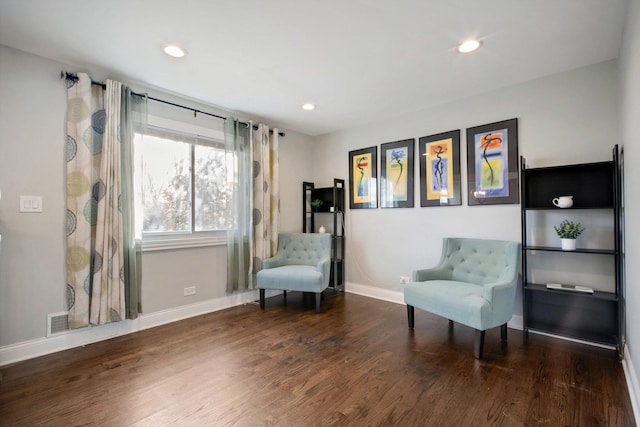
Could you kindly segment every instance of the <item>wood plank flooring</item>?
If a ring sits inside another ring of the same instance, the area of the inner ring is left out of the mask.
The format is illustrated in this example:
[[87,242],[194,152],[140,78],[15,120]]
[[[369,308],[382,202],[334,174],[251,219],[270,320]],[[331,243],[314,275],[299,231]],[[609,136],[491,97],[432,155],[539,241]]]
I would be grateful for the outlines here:
[[458,324],[450,326],[447,320],[416,309],[414,332],[407,328],[405,306],[350,294],[326,295],[320,315],[315,313],[312,300],[307,305],[300,294],[289,293],[286,308],[281,297],[268,298],[264,312],[255,304],[244,305],[0,368],[0,426],[333,426],[635,426],[622,366],[612,351],[532,334],[525,341],[522,332],[510,329],[507,345],[500,344],[499,329],[487,331],[483,361],[473,359],[473,330]]

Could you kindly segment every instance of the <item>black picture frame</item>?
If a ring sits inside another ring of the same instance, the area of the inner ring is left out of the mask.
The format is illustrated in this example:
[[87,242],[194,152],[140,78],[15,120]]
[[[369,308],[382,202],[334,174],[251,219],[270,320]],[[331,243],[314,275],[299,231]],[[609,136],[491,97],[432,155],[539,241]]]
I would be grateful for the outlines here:
[[368,209],[377,208],[377,146],[374,146],[349,152],[349,203],[350,209]]
[[420,207],[453,206],[458,206],[462,204],[460,162],[460,137],[461,131],[458,129],[419,138],[420,176]]
[[518,151],[518,135],[517,118],[492,123],[468,128],[466,132],[467,140],[467,186],[468,205],[519,204]]
[[381,144],[380,156],[381,160],[380,183],[380,208],[414,208],[414,160],[415,138],[398,141]]

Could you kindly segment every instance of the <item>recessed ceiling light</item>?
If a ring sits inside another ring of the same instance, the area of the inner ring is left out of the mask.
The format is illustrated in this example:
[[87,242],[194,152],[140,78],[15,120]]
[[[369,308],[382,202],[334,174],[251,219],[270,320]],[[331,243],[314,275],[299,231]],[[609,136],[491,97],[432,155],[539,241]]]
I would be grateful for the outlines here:
[[458,51],[461,53],[467,53],[472,52],[479,48],[481,43],[477,40],[468,40],[464,42],[458,47]]
[[310,111],[315,109],[316,107],[316,105],[312,103],[306,103],[301,106],[301,108],[304,110]]
[[183,49],[176,45],[168,45],[164,48],[164,52],[168,55],[172,57],[179,58],[185,57],[185,53]]

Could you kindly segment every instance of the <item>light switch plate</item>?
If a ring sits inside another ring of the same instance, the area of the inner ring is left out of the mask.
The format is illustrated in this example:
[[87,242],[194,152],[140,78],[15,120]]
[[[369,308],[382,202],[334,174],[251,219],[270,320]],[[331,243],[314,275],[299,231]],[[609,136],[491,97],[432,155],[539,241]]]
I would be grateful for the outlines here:
[[43,212],[42,200],[42,196],[20,196],[20,212]]

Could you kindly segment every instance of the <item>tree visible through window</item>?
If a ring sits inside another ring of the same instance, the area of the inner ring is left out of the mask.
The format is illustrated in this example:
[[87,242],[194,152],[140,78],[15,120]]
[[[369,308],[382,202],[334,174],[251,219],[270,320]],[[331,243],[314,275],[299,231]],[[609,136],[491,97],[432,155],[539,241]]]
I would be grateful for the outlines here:
[[136,178],[142,187],[141,202],[137,205],[142,207],[142,235],[182,234],[226,230],[225,207],[228,196],[225,171],[225,154],[222,142],[200,136],[189,135],[165,129],[150,127],[143,134],[137,133],[135,141],[136,167]]

